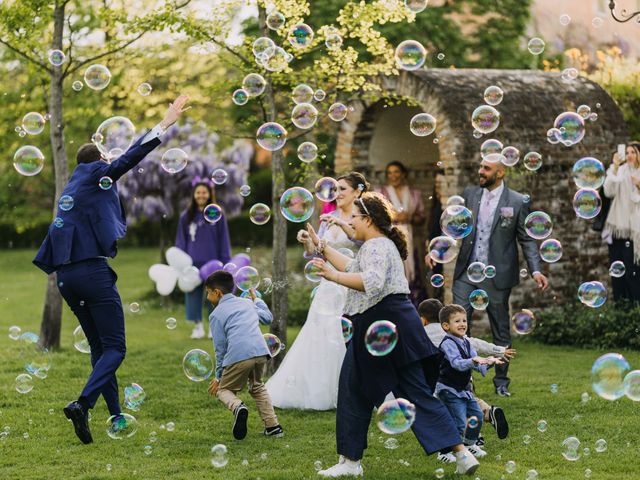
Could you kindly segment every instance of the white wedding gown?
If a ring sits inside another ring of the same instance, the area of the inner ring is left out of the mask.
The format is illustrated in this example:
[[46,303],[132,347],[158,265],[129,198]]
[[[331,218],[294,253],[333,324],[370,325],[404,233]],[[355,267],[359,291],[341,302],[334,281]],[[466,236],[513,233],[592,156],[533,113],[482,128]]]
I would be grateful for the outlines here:
[[[295,409],[328,410],[336,408],[339,375],[346,348],[342,333],[341,318],[346,299],[346,288],[323,279],[312,301],[306,321],[277,371],[267,382],[266,387],[274,407]],[[338,226],[331,226],[322,237],[334,248],[355,251],[357,247]]]

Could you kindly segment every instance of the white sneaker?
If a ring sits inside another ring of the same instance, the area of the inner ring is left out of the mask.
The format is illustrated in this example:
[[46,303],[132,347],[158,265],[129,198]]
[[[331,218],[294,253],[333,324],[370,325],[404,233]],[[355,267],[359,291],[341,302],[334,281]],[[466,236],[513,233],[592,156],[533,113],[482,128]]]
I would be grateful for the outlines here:
[[360,461],[353,461],[347,460],[341,455],[339,459],[339,463],[325,470],[318,471],[319,476],[334,478],[344,476],[352,476],[359,477],[363,476],[363,469]]
[[212,339],[213,338],[212,335],[211,329],[209,329],[207,336],[208,339]]
[[466,446],[469,451],[477,458],[481,458],[487,455],[487,452],[482,449],[481,446],[477,445],[478,444],[474,444],[472,445],[468,445]]
[[196,323],[196,325],[193,330],[190,338],[193,339],[201,339],[205,337],[205,332],[202,323]]
[[445,454],[441,453],[438,453],[437,458],[440,462],[449,464],[450,463],[456,463],[456,459],[455,455],[451,452]]
[[455,453],[456,460],[457,466],[455,473],[458,474],[470,475],[474,473],[477,469],[479,465],[478,461],[475,457],[469,450],[465,448],[464,450]]

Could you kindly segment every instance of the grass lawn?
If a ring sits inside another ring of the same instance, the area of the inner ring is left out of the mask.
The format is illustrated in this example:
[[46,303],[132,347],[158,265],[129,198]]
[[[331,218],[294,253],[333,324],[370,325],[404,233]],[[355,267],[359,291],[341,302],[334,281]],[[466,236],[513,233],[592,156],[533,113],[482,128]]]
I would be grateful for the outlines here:
[[[195,478],[248,479],[290,479],[317,478],[313,463],[319,459],[324,467],[335,463],[334,412],[277,411],[286,436],[280,439],[263,439],[260,421],[246,392],[242,395],[250,407],[249,436],[242,442],[235,441],[231,434],[232,415],[206,393],[207,382],[193,383],[182,373],[181,358],[191,347],[213,351],[210,340],[191,341],[181,305],[163,310],[155,300],[142,300],[152,288],[146,269],[158,260],[156,249],[124,249],[112,264],[119,275],[118,284],[125,306],[137,300],[142,306],[138,314],[126,309],[128,354],[119,372],[120,389],[133,382],[143,385],[148,397],[136,416],[140,427],[135,437],[116,442],[105,435],[108,413],[101,399],[92,413],[93,445],[83,446],[62,414],[63,406],[78,395],[89,372],[89,356],[75,351],[71,334],[78,323],[65,305],[61,349],[53,354],[53,365],[46,380],[37,380],[31,393],[19,394],[14,388],[14,378],[23,371],[16,344],[6,336],[10,325],[38,333],[46,277],[30,264],[34,251],[1,251],[0,256],[0,414],[0,429],[9,429],[9,435],[0,442],[0,479],[191,479]],[[521,341],[511,372],[513,397],[501,400],[493,394],[490,379],[476,382],[480,396],[505,408],[512,429],[509,437],[501,442],[489,427],[484,430],[488,454],[475,476],[483,480],[523,480],[530,468],[538,471],[540,479],[585,479],[585,469],[591,469],[593,479],[604,480],[638,479],[640,452],[640,406],[625,398],[612,403],[594,396],[590,388],[590,368],[595,358],[606,352],[552,347]],[[410,432],[397,436],[399,447],[393,451],[383,448],[386,437],[373,424],[363,465],[368,479],[431,479],[439,465],[434,457],[426,457]],[[568,436],[577,436],[589,452],[573,463],[563,459],[561,443]],[[225,468],[217,469],[210,464],[210,448],[220,442],[228,447],[229,461]],[[623,352],[634,368],[640,368],[640,352]],[[251,255],[266,265],[269,261],[269,251],[254,250]],[[609,445],[605,453],[595,453],[595,442],[602,437]],[[178,318],[178,327],[172,331],[165,327],[166,317]],[[504,464],[511,459],[517,463],[515,473],[507,474]],[[548,422],[548,430],[542,434],[535,428],[541,418]],[[446,478],[454,478],[452,466],[445,466]],[[161,428],[169,422],[175,422],[174,432]],[[581,393],[588,392],[592,399],[582,404]],[[157,442],[150,443],[149,434],[157,431]],[[558,384],[557,394],[550,393],[550,384]],[[151,455],[145,455],[144,445],[152,445]],[[524,435],[532,437],[528,445],[523,442]],[[291,329],[289,343],[298,331]]]

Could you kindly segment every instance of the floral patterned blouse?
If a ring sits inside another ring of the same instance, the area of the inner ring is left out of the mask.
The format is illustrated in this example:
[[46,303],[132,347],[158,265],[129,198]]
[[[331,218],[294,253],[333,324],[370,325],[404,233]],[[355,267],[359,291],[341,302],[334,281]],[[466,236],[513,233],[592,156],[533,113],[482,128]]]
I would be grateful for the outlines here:
[[345,309],[345,313],[350,315],[362,313],[375,305],[385,297],[392,294],[407,294],[411,292],[404,272],[404,265],[399,253],[393,241],[386,237],[376,237],[365,242],[360,249],[355,259],[349,262],[346,267],[346,272],[353,273],[361,273],[365,291],[349,289]]

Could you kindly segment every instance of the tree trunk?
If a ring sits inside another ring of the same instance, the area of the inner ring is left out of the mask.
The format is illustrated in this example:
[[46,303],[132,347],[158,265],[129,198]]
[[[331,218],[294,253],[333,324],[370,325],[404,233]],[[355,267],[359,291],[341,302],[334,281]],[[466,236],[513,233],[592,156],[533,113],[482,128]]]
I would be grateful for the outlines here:
[[[62,67],[52,67],[51,74],[49,107],[50,121],[50,137],[53,159],[55,182],[55,193],[53,209],[53,218],[57,213],[58,201],[69,177],[66,152],[64,140],[63,105],[63,83],[64,79]],[[57,349],[60,345],[60,338],[62,307],[62,300],[57,287],[56,273],[49,275],[40,332],[40,344],[49,349]],[[65,3],[56,3],[53,16],[54,20],[54,27],[52,49],[62,49],[65,15]]]
[[[272,310],[274,319],[269,330],[280,339],[283,344],[287,344],[288,287],[287,268],[287,252],[286,248],[287,232],[287,226],[286,219],[279,213],[279,199],[285,189],[285,181],[284,158],[282,150],[272,152],[272,209],[273,231],[273,277]],[[267,75],[267,85],[265,91],[265,98],[267,121],[276,122],[276,93],[273,88],[270,77]],[[269,31],[266,25],[266,12],[263,7],[259,7],[259,25],[263,36],[269,36]],[[277,355],[269,364],[269,373],[274,373],[283,359],[283,355]]]

